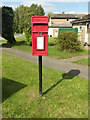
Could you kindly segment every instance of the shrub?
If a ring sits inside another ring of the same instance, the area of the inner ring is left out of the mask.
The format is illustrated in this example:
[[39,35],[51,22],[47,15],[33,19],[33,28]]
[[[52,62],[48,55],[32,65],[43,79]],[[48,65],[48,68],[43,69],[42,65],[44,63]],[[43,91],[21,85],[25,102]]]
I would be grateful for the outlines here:
[[57,44],[56,41],[57,43],[57,38],[55,37],[49,37],[48,40],[48,44],[49,46],[53,46]]
[[81,47],[80,41],[78,41],[78,35],[74,32],[76,31],[60,31],[58,35],[58,41],[57,42],[59,51],[60,50],[64,50],[73,51],[71,52],[75,51],[79,51],[80,49],[80,45]]
[[25,31],[25,33],[26,41],[25,41],[27,45],[31,45],[32,43],[31,31],[31,27],[28,27]]

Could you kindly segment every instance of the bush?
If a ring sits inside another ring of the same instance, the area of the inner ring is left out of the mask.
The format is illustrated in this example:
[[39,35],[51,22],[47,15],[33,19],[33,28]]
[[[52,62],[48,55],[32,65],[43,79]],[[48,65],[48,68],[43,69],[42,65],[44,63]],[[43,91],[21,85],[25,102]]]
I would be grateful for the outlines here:
[[79,51],[80,49],[80,45],[81,47],[80,41],[78,41],[78,35],[74,32],[76,31],[60,31],[58,35],[58,41],[57,42],[59,51],[60,50],[67,50],[72,52],[75,51]]
[[32,43],[31,31],[31,27],[28,27],[25,31],[25,33],[26,41],[25,41],[27,45],[31,45]]
[[10,7],[5,7],[5,6],[1,8],[0,9],[2,9],[2,37],[3,37],[8,40],[8,42],[12,44],[15,43],[16,43],[16,41],[14,37],[14,33],[13,30],[14,32],[13,27],[13,21],[14,13],[12,8]]
[[48,44],[49,46],[53,46],[57,44],[56,41],[57,43],[57,38],[55,37],[48,37]]

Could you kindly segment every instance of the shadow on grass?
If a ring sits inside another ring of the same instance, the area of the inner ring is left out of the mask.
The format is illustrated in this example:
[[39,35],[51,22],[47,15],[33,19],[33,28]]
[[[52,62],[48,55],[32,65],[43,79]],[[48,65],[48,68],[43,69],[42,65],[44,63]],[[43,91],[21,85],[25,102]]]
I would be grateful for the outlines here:
[[57,44],[55,43],[51,42],[53,43],[48,43],[48,46],[55,46]]
[[[6,43],[2,43],[4,44],[0,45],[0,47],[8,48],[12,48],[14,46],[23,46],[21,45],[30,46],[28,45],[27,45],[25,41],[19,41],[14,44]],[[32,43],[29,45],[32,46]]]
[[14,46],[26,45],[25,41],[19,41],[14,44],[6,43],[2,44],[2,47],[9,48],[13,47]]
[[80,71],[78,70],[71,70],[67,73],[62,74],[62,79],[60,80],[48,89],[44,92],[43,93],[42,95],[45,95],[46,94],[60,83],[62,80],[67,79],[73,79],[74,77],[79,75],[80,73]]
[[61,48],[57,45],[57,50],[60,52],[64,51],[65,52],[76,53],[80,53],[81,52],[82,53],[86,50],[83,48],[78,49],[80,50],[75,50],[69,51],[68,49],[66,50],[59,49]]
[[6,78],[2,78],[2,102],[4,102],[4,101],[15,93],[21,90],[23,88],[27,86],[23,84],[22,83],[11,80]]

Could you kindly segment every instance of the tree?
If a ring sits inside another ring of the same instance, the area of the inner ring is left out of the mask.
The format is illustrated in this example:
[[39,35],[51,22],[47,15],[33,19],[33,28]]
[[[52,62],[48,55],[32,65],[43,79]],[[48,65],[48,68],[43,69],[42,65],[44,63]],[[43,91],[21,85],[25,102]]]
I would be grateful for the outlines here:
[[19,32],[22,33],[24,28],[24,23],[25,17],[24,19],[25,13],[25,6],[24,5],[20,5],[19,10],[19,24],[18,29],[19,27]]
[[26,9],[27,11],[27,7],[23,6],[25,5],[21,5],[15,9],[14,20],[14,31],[17,32],[22,33],[24,28],[25,16],[27,13]]
[[2,8],[0,6],[0,36],[2,33]]
[[2,10],[2,37],[3,37],[8,40],[8,42],[12,44],[12,43],[16,43],[16,41],[14,37],[13,27],[13,23],[14,13],[12,7],[5,7],[5,6],[1,8]]
[[38,6],[37,4],[33,4],[29,7],[22,5],[21,5],[15,9],[14,20],[14,28],[15,32],[19,32],[20,33],[25,32],[26,38],[26,44],[31,45],[31,17],[34,16],[41,16],[45,15],[44,10],[41,5]]
[[41,6],[40,4],[37,8],[37,14],[38,16],[42,16],[45,15],[44,10]]
[[49,13],[48,14],[49,19],[50,17],[50,15],[54,13],[51,12]]
[[36,14],[33,12],[31,12],[27,9],[26,13],[24,17],[25,17],[24,20],[24,30],[30,26],[31,26],[31,16],[34,16]]
[[44,10],[41,6],[41,5],[38,6],[37,4],[33,4],[29,7],[22,5],[21,5],[15,9],[14,20],[14,26],[15,32],[21,32],[21,33],[25,31],[26,28],[27,30],[27,27],[32,28],[30,27],[31,25],[31,16],[43,16],[45,14],[44,11]]
[[38,5],[36,4],[32,4],[29,8],[29,12],[33,12],[36,16],[38,11],[37,10]]
[[18,24],[19,26],[19,11],[18,7],[17,7],[14,13],[14,26],[13,24],[14,31],[18,33],[19,31]]

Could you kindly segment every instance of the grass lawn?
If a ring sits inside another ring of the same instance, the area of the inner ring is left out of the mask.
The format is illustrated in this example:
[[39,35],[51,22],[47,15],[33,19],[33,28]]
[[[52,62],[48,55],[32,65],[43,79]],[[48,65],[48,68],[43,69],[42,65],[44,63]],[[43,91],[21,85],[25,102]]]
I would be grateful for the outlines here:
[[7,42],[7,40],[2,40],[4,41],[0,41],[0,45],[8,43]]
[[[49,36],[48,45],[49,45],[48,48],[48,56],[49,56],[59,59],[68,58],[76,56],[84,55],[88,54],[88,51],[83,48],[82,47],[82,51],[78,52],[72,52],[74,53],[65,51],[60,51],[57,49],[56,42],[56,38],[50,38]],[[25,36],[21,36],[23,37],[18,37],[16,38],[17,42],[17,44],[12,46],[11,47],[22,50],[31,52],[32,54],[32,47],[27,45],[25,45],[25,38],[26,40]]]
[[82,59],[74,61],[72,62],[76,63],[86,65],[90,66],[90,58],[86,59]]
[[3,118],[87,118],[88,116],[88,80],[83,79],[76,76],[72,76],[55,70],[50,68],[46,67],[43,66],[43,78],[42,76],[43,82],[43,96],[39,96],[38,86],[39,82],[38,71],[38,64],[33,63],[25,60],[5,54],[3,54],[2,61],[2,71],[3,97],[3,101],[2,106],[3,104],[2,112]]
[[87,55],[87,51],[84,49],[80,52],[73,52],[65,51],[61,51],[57,50],[57,46],[49,46],[48,49],[48,55],[55,58],[60,59],[62,59],[69,58],[77,56]]
[[90,55],[90,50],[88,50],[88,55]]

